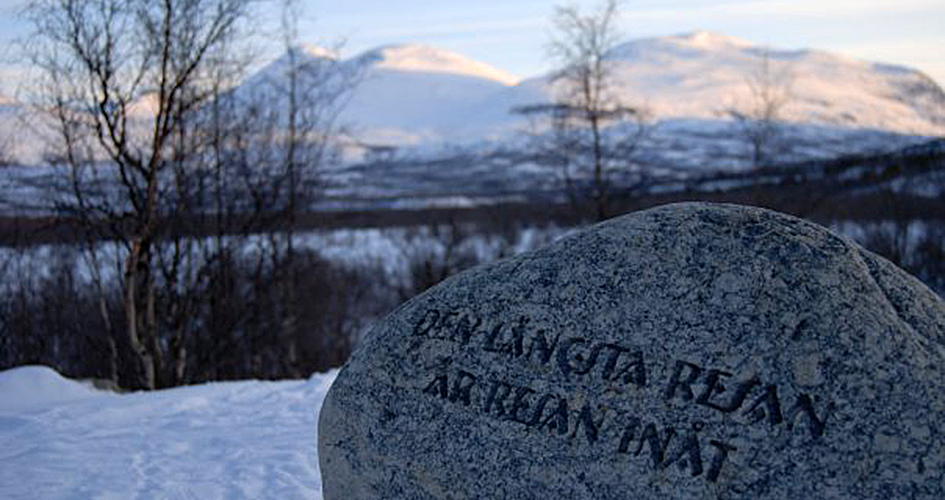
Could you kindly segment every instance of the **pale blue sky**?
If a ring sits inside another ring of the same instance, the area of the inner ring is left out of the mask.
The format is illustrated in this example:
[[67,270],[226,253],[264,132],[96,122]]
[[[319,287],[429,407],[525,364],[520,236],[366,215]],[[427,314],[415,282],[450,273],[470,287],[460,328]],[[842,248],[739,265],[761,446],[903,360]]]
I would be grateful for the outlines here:
[[[918,68],[945,85],[945,0],[636,0],[626,0],[623,5],[620,28],[624,38],[678,34],[703,29],[783,48],[818,48],[862,59],[901,64]],[[301,24],[302,39],[306,42],[327,44],[340,38],[348,39],[342,54],[349,55],[384,44],[407,42],[424,43],[454,51],[522,77],[535,75],[549,68],[545,47],[551,31],[551,18],[555,6],[564,2],[536,0],[365,0],[355,1],[301,0],[306,11]],[[0,62],[7,62],[17,55],[10,47],[10,40],[23,31],[15,21],[14,8],[23,0],[0,0]],[[12,93],[12,76],[1,74],[0,92]],[[580,0],[572,3],[588,8],[598,5],[595,0]]]

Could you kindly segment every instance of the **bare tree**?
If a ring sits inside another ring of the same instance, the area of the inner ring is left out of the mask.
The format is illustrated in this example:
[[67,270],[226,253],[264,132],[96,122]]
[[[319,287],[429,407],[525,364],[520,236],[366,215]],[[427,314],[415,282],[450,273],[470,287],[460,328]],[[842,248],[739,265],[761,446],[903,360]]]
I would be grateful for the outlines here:
[[285,52],[277,71],[257,90],[259,94],[249,97],[264,119],[261,135],[272,148],[270,171],[267,180],[273,189],[270,205],[278,208],[276,230],[270,232],[270,254],[273,267],[281,276],[279,293],[284,309],[281,315],[281,343],[287,348],[284,361],[289,366],[298,366],[298,358],[305,333],[299,322],[305,311],[299,310],[297,267],[304,264],[296,261],[295,229],[299,215],[310,208],[317,195],[322,167],[336,156],[335,142],[330,139],[338,132],[337,117],[361,75],[360,67],[342,64],[334,56],[340,49],[340,45],[318,53],[308,52],[300,45],[298,23],[303,14],[299,0],[281,0],[281,34]]
[[117,181],[117,199],[92,201],[81,188],[76,190],[78,212],[111,224],[126,248],[123,276],[123,300],[127,337],[143,368],[143,386],[153,388],[175,383],[167,368],[183,364],[182,339],[163,335],[158,319],[156,281],[156,241],[162,233],[168,205],[168,189],[174,185],[175,165],[181,165],[193,155],[191,127],[194,115],[212,94],[212,80],[228,62],[221,50],[239,34],[251,0],[33,0],[27,10],[34,27],[33,61],[41,68],[47,108],[55,120],[64,159],[72,169],[76,187],[94,170]]
[[[574,202],[586,197],[591,200],[596,220],[602,220],[610,215],[610,196],[613,189],[613,174],[618,170],[628,168],[633,154],[645,132],[645,114],[642,109],[628,105],[621,97],[618,81],[607,58],[618,43],[617,17],[619,4],[617,0],[608,0],[592,12],[584,14],[577,6],[557,7],[554,16],[556,35],[551,42],[548,51],[560,68],[552,76],[557,95],[553,103],[522,107],[514,110],[523,114],[542,115],[550,119],[544,152],[545,158],[560,165],[568,192]],[[589,177],[589,186],[580,185],[580,177]]]
[[749,93],[749,102],[729,109],[729,115],[735,119],[740,134],[750,146],[752,166],[756,168],[763,167],[772,161],[774,155],[781,151],[783,110],[792,98],[793,74],[788,66],[777,66],[772,60],[770,49],[762,49],[758,66],[745,78]]

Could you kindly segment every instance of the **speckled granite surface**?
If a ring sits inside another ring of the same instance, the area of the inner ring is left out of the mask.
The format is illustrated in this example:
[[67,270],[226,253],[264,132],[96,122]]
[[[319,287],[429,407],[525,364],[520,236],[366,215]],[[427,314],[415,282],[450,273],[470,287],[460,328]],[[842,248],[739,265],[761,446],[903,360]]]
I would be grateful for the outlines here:
[[677,204],[610,220],[545,248],[458,275],[409,302],[375,326],[337,378],[320,413],[319,448],[325,499],[714,499],[945,498],[945,304],[923,285],[882,259],[814,224],[773,212],[729,205]]

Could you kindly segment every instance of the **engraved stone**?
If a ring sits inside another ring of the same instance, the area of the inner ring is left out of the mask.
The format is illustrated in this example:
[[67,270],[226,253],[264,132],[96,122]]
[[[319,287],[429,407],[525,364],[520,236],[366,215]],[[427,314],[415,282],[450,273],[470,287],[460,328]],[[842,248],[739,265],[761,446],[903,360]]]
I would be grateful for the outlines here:
[[813,223],[758,208],[691,203],[660,207],[607,221],[534,252],[464,272],[410,301],[374,327],[336,379],[320,412],[319,452],[325,500],[415,499],[706,499],[945,498],[945,303],[926,287],[886,261]]

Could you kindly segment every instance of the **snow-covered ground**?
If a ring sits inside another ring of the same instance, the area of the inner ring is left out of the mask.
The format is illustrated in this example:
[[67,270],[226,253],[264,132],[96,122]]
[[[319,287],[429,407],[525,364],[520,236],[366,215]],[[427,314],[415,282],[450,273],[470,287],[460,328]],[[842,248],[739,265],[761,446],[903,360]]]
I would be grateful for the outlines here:
[[0,372],[0,498],[8,500],[113,500],[322,499],[317,452],[317,421],[319,409],[336,372],[313,375],[309,380],[273,382],[251,381],[207,384],[146,393],[118,394],[96,390],[80,382],[68,380],[47,367],[27,366]]

